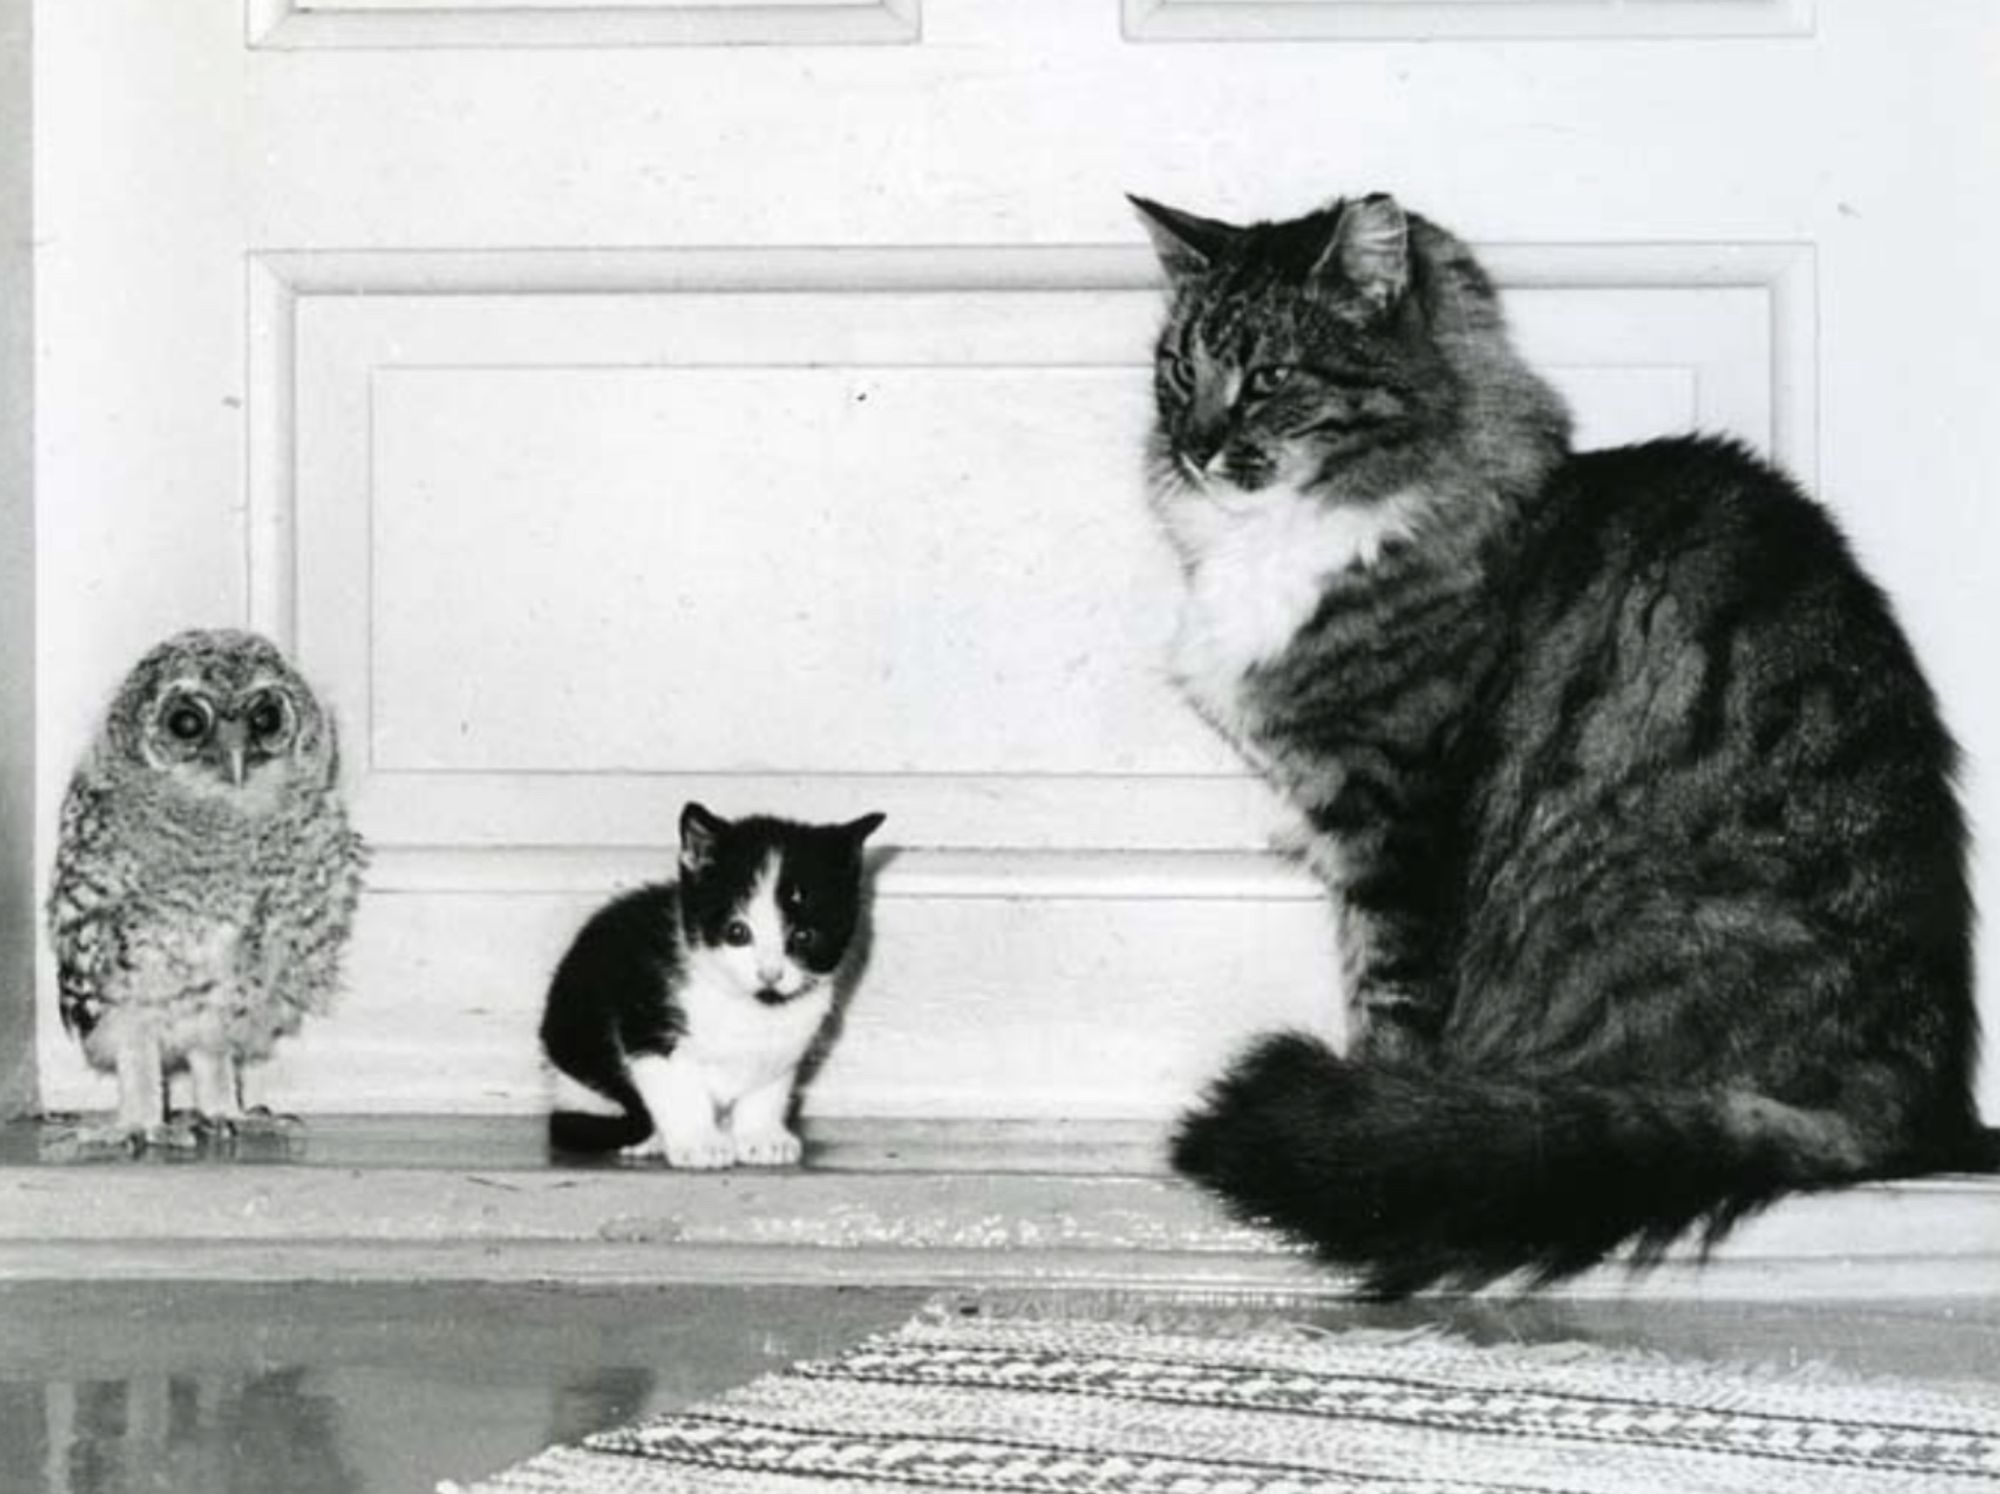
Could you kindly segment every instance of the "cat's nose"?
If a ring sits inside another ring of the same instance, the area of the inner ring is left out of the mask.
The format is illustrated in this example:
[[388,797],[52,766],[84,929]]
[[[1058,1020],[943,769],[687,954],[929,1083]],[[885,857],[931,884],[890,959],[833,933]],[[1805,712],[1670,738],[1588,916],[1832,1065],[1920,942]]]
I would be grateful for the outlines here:
[[1226,423],[1220,420],[1194,420],[1185,428],[1178,444],[1179,459],[1191,477],[1203,478],[1212,475],[1229,440],[1230,432]]
[[1178,459],[1185,475],[1194,481],[1203,481],[1213,475],[1221,452],[1220,443],[1209,445],[1190,445],[1181,450]]

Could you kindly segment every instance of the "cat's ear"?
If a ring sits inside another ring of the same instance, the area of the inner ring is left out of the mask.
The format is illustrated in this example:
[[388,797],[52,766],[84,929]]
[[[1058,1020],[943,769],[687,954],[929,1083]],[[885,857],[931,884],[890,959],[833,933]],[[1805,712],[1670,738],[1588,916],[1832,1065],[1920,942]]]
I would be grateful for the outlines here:
[[1176,280],[1201,275],[1241,235],[1242,230],[1229,224],[1183,212],[1129,193],[1128,198],[1138,212],[1170,277]]
[[1409,238],[1407,214],[1391,195],[1379,192],[1344,205],[1336,217],[1329,240],[1313,270],[1312,280],[1335,279],[1360,292],[1377,310],[1385,309],[1401,298],[1409,280]]
[[858,851],[865,840],[885,822],[886,816],[882,813],[877,812],[865,815],[842,826],[842,830],[853,846]]
[[680,867],[684,873],[698,874],[708,869],[715,861],[717,839],[728,827],[728,822],[710,811],[699,803],[690,801],[683,809],[680,824]]

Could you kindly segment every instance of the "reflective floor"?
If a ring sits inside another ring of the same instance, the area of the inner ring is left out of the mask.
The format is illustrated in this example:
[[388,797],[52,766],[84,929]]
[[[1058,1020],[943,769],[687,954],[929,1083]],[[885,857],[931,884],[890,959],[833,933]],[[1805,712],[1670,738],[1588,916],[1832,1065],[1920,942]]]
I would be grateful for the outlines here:
[[[922,1292],[823,1288],[542,1288],[499,1286],[32,1284],[0,1285],[0,1489],[12,1494],[402,1494],[488,1473],[552,1444],[702,1398],[801,1357],[829,1354],[916,1311]],[[1865,1372],[2000,1382],[2000,1307],[1981,1302],[1768,1305],[1550,1302],[1296,1308],[1283,1315],[1334,1325],[1439,1325],[1486,1341],[1590,1340],[1702,1357],[1786,1365],[1818,1360]],[[1069,1300],[1075,1310],[1120,1312],[1118,1299]],[[1240,1317],[1241,1304],[1207,1309]]]
[[0,1489],[10,1494],[399,1494],[488,1473],[552,1444],[707,1396],[799,1358],[835,1352],[870,1331],[903,1321],[920,1301],[917,1293],[714,1289],[553,1290],[504,1286],[20,1285],[0,1286]]

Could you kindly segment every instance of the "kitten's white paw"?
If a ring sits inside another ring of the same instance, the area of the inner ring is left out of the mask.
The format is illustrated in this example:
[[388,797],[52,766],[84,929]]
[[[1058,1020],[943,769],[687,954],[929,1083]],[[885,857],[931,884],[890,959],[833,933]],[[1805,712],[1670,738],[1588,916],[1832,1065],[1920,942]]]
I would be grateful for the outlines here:
[[641,1141],[620,1149],[621,1156],[638,1160],[659,1160],[677,1168],[708,1170],[727,1168],[736,1160],[734,1146],[728,1137],[720,1132],[670,1138],[656,1130]]
[[663,1155],[672,1167],[692,1170],[716,1170],[731,1167],[737,1160],[736,1148],[728,1136],[720,1132],[684,1137],[666,1137],[655,1155]]
[[775,1130],[737,1137],[735,1159],[744,1164],[754,1166],[789,1166],[800,1162],[804,1149],[799,1138],[788,1130],[781,1128]]

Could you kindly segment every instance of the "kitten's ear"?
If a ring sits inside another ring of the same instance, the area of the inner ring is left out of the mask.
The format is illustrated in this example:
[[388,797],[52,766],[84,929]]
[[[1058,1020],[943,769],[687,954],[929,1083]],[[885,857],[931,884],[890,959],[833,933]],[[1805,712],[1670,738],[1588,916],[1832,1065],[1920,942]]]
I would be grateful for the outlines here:
[[1241,235],[1242,230],[1225,223],[1183,212],[1129,193],[1128,198],[1138,212],[1171,279],[1177,280],[1200,275]]
[[1356,289],[1379,310],[1393,305],[1407,288],[1409,271],[1408,222],[1405,212],[1390,194],[1377,193],[1344,205],[1338,214],[1327,246],[1313,269],[1312,278],[1333,277]]
[[715,857],[717,839],[728,827],[728,822],[696,802],[690,801],[683,809],[680,825],[680,865],[683,872],[697,874],[712,866]]
[[866,839],[885,822],[886,816],[877,812],[865,815],[841,827],[843,831],[857,851]]

